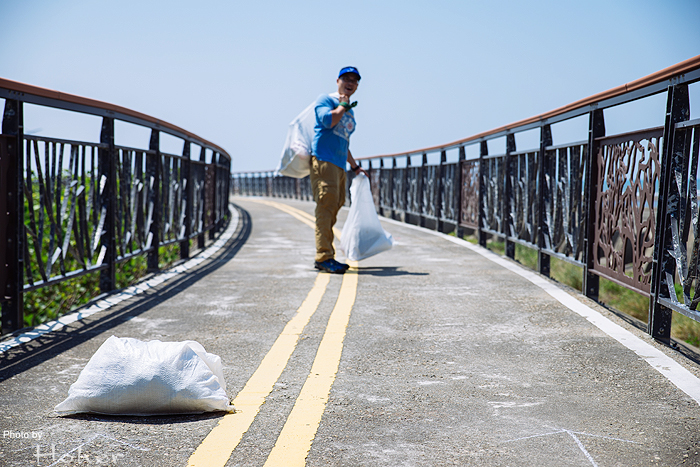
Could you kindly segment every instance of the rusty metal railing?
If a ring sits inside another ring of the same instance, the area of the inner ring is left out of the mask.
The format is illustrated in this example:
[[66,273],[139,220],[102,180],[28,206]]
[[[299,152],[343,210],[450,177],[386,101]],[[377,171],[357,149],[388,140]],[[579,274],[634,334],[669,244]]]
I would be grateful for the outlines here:
[[[641,79],[573,103],[559,109],[451,143],[409,152],[361,158],[357,161],[370,172],[375,203],[381,215],[443,231],[473,230],[484,247],[489,236],[504,239],[506,255],[514,259],[516,243],[538,251],[538,272],[549,277],[552,257],[580,266],[583,271],[583,292],[597,301],[600,276],[650,297],[649,332],[656,339],[670,344],[672,309],[699,322],[700,220],[698,216],[697,170],[700,121],[690,121],[688,84],[700,81],[700,55]],[[617,135],[605,135],[605,109],[661,93],[667,93],[666,126]],[[299,197],[307,181],[276,176],[271,172],[234,174],[234,192],[245,195]],[[581,135],[581,141],[562,145],[553,145],[551,125],[588,115],[588,134]],[[540,130],[540,145],[532,150],[518,152],[514,135],[530,130]],[[488,141],[505,138],[504,153],[495,155],[488,154]],[[466,158],[466,147],[478,144],[478,158]],[[447,163],[447,151],[458,150],[458,161]],[[429,156],[439,156],[439,163],[428,164]]]
[[[198,248],[204,248],[207,234],[212,240],[229,219],[228,204],[231,158],[222,148],[176,126],[126,108],[11,81],[0,79],[0,97],[5,99],[0,146],[0,298],[2,304],[2,332],[9,332],[23,327],[23,297],[27,292],[91,273],[100,273],[100,289],[104,294],[116,290],[116,265],[140,255],[146,256],[149,270],[155,271],[159,269],[158,248],[177,243],[182,259],[190,257],[190,241],[196,241]],[[100,143],[94,143],[24,135],[23,107],[25,103],[102,116]],[[116,119],[151,129],[150,148],[146,150],[115,145],[114,128]],[[160,150],[161,132],[183,139],[182,154],[168,154]],[[192,143],[198,145],[202,151],[195,158],[190,153]]]

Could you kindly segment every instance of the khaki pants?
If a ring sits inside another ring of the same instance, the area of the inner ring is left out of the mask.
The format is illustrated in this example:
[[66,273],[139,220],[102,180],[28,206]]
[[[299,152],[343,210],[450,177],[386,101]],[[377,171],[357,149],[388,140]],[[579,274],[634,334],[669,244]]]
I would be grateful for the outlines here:
[[316,221],[315,235],[316,251],[315,261],[322,262],[335,257],[335,251],[333,245],[333,227],[336,222],[338,212],[345,202],[346,182],[346,175],[344,170],[329,162],[316,160],[316,157],[312,157],[311,164],[310,180],[316,205],[315,213]]

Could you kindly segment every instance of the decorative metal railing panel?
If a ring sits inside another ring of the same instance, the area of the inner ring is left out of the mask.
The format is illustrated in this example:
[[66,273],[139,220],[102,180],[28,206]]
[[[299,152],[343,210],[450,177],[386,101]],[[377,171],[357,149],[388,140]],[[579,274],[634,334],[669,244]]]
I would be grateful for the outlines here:
[[406,168],[396,168],[391,171],[393,189],[391,192],[391,205],[395,211],[404,212],[406,211]]
[[[103,234],[107,218],[107,178],[99,162],[99,151],[107,151],[108,145],[39,137],[26,136],[24,156],[25,238],[25,283],[22,290],[28,291],[73,277],[77,274],[103,270],[107,248]],[[184,241],[186,237],[185,215],[187,202],[183,193],[189,179],[182,177],[182,157],[116,146],[116,180],[115,243],[118,262],[153,250],[153,225],[159,212],[161,226],[160,245]],[[209,166],[203,163],[193,163],[193,214],[190,218],[190,231],[196,235],[212,227],[224,214],[214,209],[214,170],[209,170],[211,193],[210,201],[205,202],[205,171]],[[218,203],[225,203],[227,196],[227,178],[220,175],[218,181]],[[149,162],[154,165],[158,156],[161,160],[160,185],[155,182],[155,177],[148,174]],[[156,211],[154,202],[157,190],[162,209]],[[204,226],[205,208],[209,214],[208,223]]]
[[480,164],[479,160],[466,160],[461,162],[462,183],[461,192],[461,204],[460,225],[474,229],[478,229],[479,225],[479,174]]
[[700,224],[698,205],[698,172],[700,141],[700,120],[675,124],[675,142],[670,160],[670,181],[668,202],[666,215],[670,228],[670,237],[666,243],[662,272],[660,276],[661,288],[670,292],[660,300],[667,306],[696,320],[700,320],[698,305],[700,301]]
[[505,156],[500,156],[496,157],[490,157],[483,160],[483,184],[484,190],[482,198],[482,208],[483,216],[480,228],[497,233],[505,234],[504,227],[504,212],[503,208],[504,198],[505,162]]
[[531,244],[536,247],[537,243],[538,215],[538,203],[534,202],[537,198],[537,156],[537,152],[510,154],[510,182],[512,194],[508,202],[510,219],[508,223],[510,230],[509,235],[522,241]]
[[592,270],[599,274],[647,294],[650,292],[655,226],[656,203],[661,169],[659,151],[663,128],[597,139],[597,173],[593,174],[598,187],[591,200],[595,209]]
[[407,208],[406,212],[413,215],[420,216],[422,213],[421,203],[422,199],[423,186],[422,167],[407,167],[408,174],[407,177],[408,178],[407,189]]
[[216,170],[212,165],[208,165],[205,170],[205,213],[206,225],[205,229],[209,226],[214,225],[216,221],[216,211],[215,207],[216,205],[215,201],[216,197]]
[[379,198],[379,206],[384,210],[391,211],[393,204],[393,171],[380,169]]
[[107,213],[103,203],[106,180],[98,171],[98,152],[104,145],[45,138],[25,137],[25,175],[23,180],[25,200],[24,252],[26,282],[23,290],[30,290],[65,278],[80,270],[87,272],[99,270],[106,252],[101,233],[105,222]]
[[437,176],[438,170],[437,166],[431,165],[433,166],[424,166],[422,171],[422,181],[421,185],[422,189],[421,195],[422,199],[421,204],[421,215],[428,218],[437,218],[437,201],[438,195],[437,188],[438,180]]
[[[545,181],[543,185],[543,202],[541,207],[544,211],[542,231],[543,235],[544,249],[562,255],[576,263],[583,264],[584,258],[584,242],[586,229],[585,194],[585,186],[587,170],[588,144],[584,142],[565,146],[548,148],[545,152],[544,165]],[[536,202],[532,214],[536,224],[537,216],[536,212],[538,207]]]
[[[190,221],[190,232],[201,232],[206,230],[212,223],[207,220],[206,214],[207,210],[206,201],[206,171],[207,165],[201,161],[192,161],[190,171],[190,179],[193,186],[193,198],[192,202],[193,214]],[[150,182],[150,178],[147,180]],[[149,208],[150,211],[150,203]]]
[[459,163],[451,163],[442,165],[442,177],[440,201],[440,207],[441,219],[447,221],[455,223],[459,220],[458,194],[459,186],[459,180],[458,175],[459,167]]
[[[217,173],[216,178],[217,199],[216,204],[213,208],[215,215],[214,225],[223,225],[228,215],[228,203],[230,192],[230,179],[231,175],[230,160],[229,160],[222,164],[223,161],[219,160],[217,164],[214,166]],[[193,232],[191,236],[195,235]]]
[[117,190],[116,233],[117,255],[122,260],[148,251],[153,243],[153,238],[151,230],[154,219],[154,190],[160,189],[155,184],[154,176],[149,176],[147,171],[148,159],[154,160],[157,156],[154,151],[144,151],[117,147]]
[[163,154],[161,166],[162,168],[161,177],[162,183],[159,188],[162,192],[161,204],[162,208],[163,221],[160,242],[165,245],[185,239],[185,231],[184,218],[186,211],[186,201],[183,194],[187,180],[182,173],[181,159],[175,155]]

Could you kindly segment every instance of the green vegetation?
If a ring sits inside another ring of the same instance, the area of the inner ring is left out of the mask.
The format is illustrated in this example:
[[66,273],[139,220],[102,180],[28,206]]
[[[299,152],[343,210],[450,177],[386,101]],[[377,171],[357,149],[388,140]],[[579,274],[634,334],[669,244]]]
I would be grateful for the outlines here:
[[85,304],[93,297],[99,295],[99,273],[93,273],[35,290],[24,294],[24,326],[35,326],[47,321],[54,320],[67,312]]
[[[48,321],[54,320],[67,313],[86,304],[100,294],[99,283],[99,273],[92,273],[29,292],[24,295],[24,326],[35,326]],[[125,288],[137,282],[147,274],[147,256],[137,256],[118,264],[116,273],[118,289]],[[180,259],[179,243],[175,243],[159,248],[159,265],[161,269],[165,269]],[[190,240],[190,249],[194,243]]]
[[[478,244],[478,237],[474,234],[467,234],[469,235],[464,235],[463,234],[462,239],[467,241],[470,243],[474,244]],[[454,237],[457,237],[457,234],[455,230],[452,231],[447,234]]]

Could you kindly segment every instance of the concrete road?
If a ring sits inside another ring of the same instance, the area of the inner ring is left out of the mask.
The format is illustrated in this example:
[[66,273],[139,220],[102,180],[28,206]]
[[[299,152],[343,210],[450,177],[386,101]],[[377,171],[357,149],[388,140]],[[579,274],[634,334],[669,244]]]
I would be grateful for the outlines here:
[[[161,466],[210,465],[215,466],[447,466],[583,466],[700,465],[700,404],[693,388],[700,388],[698,365],[651,341],[646,335],[576,293],[562,293],[593,314],[587,318],[547,292],[552,283],[536,284],[516,264],[424,231],[390,222],[383,224],[397,242],[392,250],[363,261],[346,276],[319,274],[313,267],[312,203],[277,199],[233,199],[240,210],[238,231],[224,249],[190,272],[60,330],[0,355],[0,402],[2,409],[0,466],[94,465]],[[135,417],[88,415],[57,417],[53,412],[94,352],[110,335],[169,341],[195,340],[223,360],[228,392],[240,411],[235,414]],[[312,307],[312,291],[323,293]],[[255,396],[265,401],[255,408]]]

